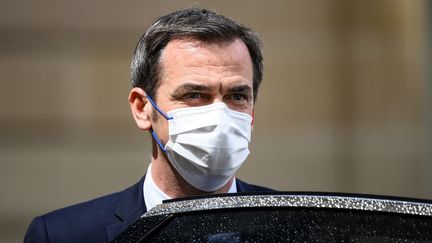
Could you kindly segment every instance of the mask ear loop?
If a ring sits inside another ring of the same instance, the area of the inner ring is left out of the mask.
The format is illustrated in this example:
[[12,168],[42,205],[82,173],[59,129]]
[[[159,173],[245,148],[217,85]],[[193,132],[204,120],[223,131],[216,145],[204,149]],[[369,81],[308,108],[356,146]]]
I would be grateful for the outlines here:
[[[160,110],[159,108],[153,100],[149,95],[146,95],[147,98],[155,109],[166,119],[168,120],[172,120],[174,118],[171,116],[169,116]],[[158,145],[165,154],[167,152],[164,145],[162,143],[157,136],[153,129],[150,129],[152,136],[156,141]]]
[[158,145],[164,153],[168,153],[167,152],[163,145],[162,144],[162,143],[158,138],[156,134],[153,130],[152,128],[151,131],[152,136],[156,141]]
[[169,116],[161,110],[160,109],[149,95],[146,95],[147,98],[155,109],[163,116],[168,120],[172,120],[174,118],[171,116]]

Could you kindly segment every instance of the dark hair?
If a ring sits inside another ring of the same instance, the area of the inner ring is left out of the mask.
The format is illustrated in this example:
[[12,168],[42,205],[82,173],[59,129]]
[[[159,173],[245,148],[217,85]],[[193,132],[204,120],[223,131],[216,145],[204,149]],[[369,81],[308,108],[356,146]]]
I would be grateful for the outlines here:
[[257,33],[251,29],[240,24],[228,18],[205,9],[193,8],[177,11],[161,17],[154,22],[140,39],[135,49],[131,65],[131,72],[132,86],[142,88],[147,94],[156,99],[155,94],[158,86],[160,71],[159,60],[162,52],[170,40],[182,38],[193,38],[205,42],[215,43],[220,42],[228,42],[233,41],[238,38],[242,40],[248,48],[253,64],[253,89],[254,101],[256,98],[259,86],[263,77],[263,60],[261,50],[262,43],[258,37]]

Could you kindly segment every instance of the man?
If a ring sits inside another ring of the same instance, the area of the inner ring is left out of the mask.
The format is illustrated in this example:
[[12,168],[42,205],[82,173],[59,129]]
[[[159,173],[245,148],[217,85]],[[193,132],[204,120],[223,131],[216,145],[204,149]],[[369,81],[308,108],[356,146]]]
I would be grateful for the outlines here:
[[186,9],[169,14],[156,20],[140,40],[135,50],[132,62],[132,88],[129,99],[132,115],[140,129],[152,133],[153,139],[152,160],[144,178],[135,185],[123,191],[49,213],[35,218],[29,227],[25,238],[25,242],[106,242],[113,239],[148,210],[166,199],[198,195],[233,192],[265,191],[270,189],[248,184],[235,178],[234,174],[247,157],[253,121],[254,106],[263,70],[260,40],[252,30],[222,16],[203,9]]

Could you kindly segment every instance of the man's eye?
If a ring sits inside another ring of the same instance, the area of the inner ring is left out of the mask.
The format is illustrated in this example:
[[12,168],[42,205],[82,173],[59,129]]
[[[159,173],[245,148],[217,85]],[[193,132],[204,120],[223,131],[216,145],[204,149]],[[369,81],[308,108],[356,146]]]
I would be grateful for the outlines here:
[[185,95],[184,98],[189,99],[198,99],[203,98],[203,95],[200,93],[189,93]]
[[243,101],[248,100],[248,97],[246,95],[242,94],[231,94],[230,97],[231,100],[238,101]]

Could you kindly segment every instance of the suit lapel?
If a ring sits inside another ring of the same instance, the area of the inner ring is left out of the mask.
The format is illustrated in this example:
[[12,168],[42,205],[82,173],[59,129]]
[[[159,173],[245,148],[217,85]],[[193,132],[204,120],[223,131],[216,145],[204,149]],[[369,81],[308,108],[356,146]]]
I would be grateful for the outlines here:
[[114,214],[120,221],[106,227],[107,231],[108,240],[111,241],[118,235],[122,232],[130,225],[142,216],[147,210],[144,202],[143,193],[143,184],[145,177],[145,175],[138,183],[129,188],[124,191],[122,198],[118,200],[114,213]]
[[246,192],[255,191],[250,185],[245,182],[242,181],[236,178],[237,193],[238,192]]
[[249,184],[240,180],[236,178],[237,191],[240,192],[274,192],[274,190],[269,188],[255,185]]

